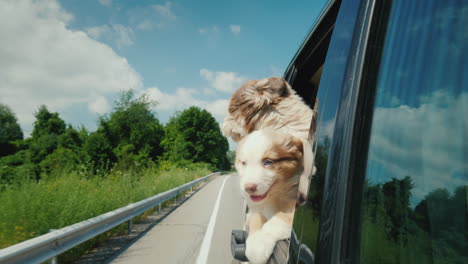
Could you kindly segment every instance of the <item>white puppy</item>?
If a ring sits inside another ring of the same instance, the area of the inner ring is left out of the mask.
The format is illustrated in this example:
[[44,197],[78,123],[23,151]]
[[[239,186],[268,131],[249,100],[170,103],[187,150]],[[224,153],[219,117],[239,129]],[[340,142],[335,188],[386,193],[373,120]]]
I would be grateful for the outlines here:
[[246,243],[246,255],[251,263],[266,263],[273,251],[277,241],[289,238],[290,236],[297,195],[299,180],[303,170],[303,145],[301,140],[293,136],[269,129],[255,131],[243,138],[238,144],[235,165],[239,175],[241,192],[246,199],[249,209],[246,220],[246,226],[249,234]]
[[318,102],[315,103],[313,110],[309,108],[284,79],[275,77],[258,80],[252,80],[247,82],[237,89],[231,97],[228,110],[228,114],[225,119],[222,126],[222,131],[224,135],[230,137],[237,142],[253,131],[265,128],[271,128],[294,136],[298,138],[303,142],[305,166],[299,185],[299,204],[305,202],[307,195],[309,182],[312,175],[315,174],[314,159],[311,144],[313,143],[316,125]]

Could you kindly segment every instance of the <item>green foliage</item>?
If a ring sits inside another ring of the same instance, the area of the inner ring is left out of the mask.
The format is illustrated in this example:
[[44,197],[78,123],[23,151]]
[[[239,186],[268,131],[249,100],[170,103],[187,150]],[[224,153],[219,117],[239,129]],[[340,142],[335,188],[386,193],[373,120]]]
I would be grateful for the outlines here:
[[[159,145],[164,136],[164,128],[151,110],[155,103],[151,101],[144,95],[137,98],[132,90],[123,92],[120,98],[115,104],[114,111],[108,116],[101,117],[98,130],[99,136],[95,136],[92,140],[97,141],[106,148],[100,153],[96,153],[97,148],[93,150],[91,154],[93,161],[96,154],[100,157],[99,162],[106,160],[112,163],[116,162],[120,162],[120,167],[127,168],[133,164],[132,159],[148,162],[150,160],[156,161],[158,157],[162,155],[163,148]],[[108,151],[108,147],[112,148],[112,155]]]
[[168,160],[189,160],[193,162],[203,162],[208,163],[216,168],[226,170],[230,169],[230,164],[226,154],[228,150],[229,146],[226,138],[222,135],[217,122],[211,114],[205,110],[193,106],[172,117],[165,127],[165,138],[162,143],[165,153],[164,158]]
[[0,158],[0,188],[2,184],[7,184],[20,183],[35,178],[36,168],[33,164],[26,162],[30,154],[28,150],[22,150],[11,155]]
[[[30,162],[37,165],[41,163],[45,158],[56,150],[59,144],[59,139],[66,130],[65,122],[60,118],[58,113],[53,113],[49,111],[45,105],[42,105],[36,113],[34,114],[36,118],[31,138],[27,145],[28,145],[29,154],[25,162]],[[36,177],[39,177],[40,171],[40,167],[36,167]]]
[[399,240],[404,240],[407,238],[403,237],[409,231],[404,228],[407,228],[406,222],[408,218],[411,213],[411,209],[409,207],[409,202],[411,194],[411,189],[415,188],[410,177],[407,176],[400,180],[393,178],[388,182],[383,185],[382,190],[384,198],[384,207],[386,211],[386,215],[389,216],[390,222],[388,226],[390,238],[396,241]]
[[68,126],[64,133],[59,136],[58,139],[58,146],[70,149],[77,150],[81,148],[86,138],[86,135],[83,139],[83,136],[79,131],[75,130],[72,126]]
[[315,165],[317,170],[315,176],[311,180],[310,188],[308,196],[308,201],[311,205],[314,215],[318,217],[320,213],[322,201],[326,170],[328,162],[328,157],[330,145],[330,140],[328,137],[319,142],[315,154]]
[[236,153],[235,151],[229,150],[228,150],[226,154],[227,159],[229,162],[231,166],[231,167],[235,165]]
[[[161,124],[152,109],[156,105],[145,96],[136,96],[132,90],[122,93],[110,114],[99,117],[98,129],[90,134],[83,126],[77,129],[65,123],[57,113],[51,112],[43,104],[35,114],[36,119],[31,137],[23,140],[21,130],[17,124],[16,118],[8,107],[0,105],[0,146],[2,146],[0,156],[0,248],[46,233],[51,228],[60,228],[92,217],[142,199],[185,183],[197,177],[206,175],[216,168],[229,168],[229,162],[226,156],[228,148],[227,140],[221,135],[218,123],[207,111],[196,108],[191,108],[172,118],[166,128]],[[75,253],[67,253],[62,262],[67,262],[76,252],[81,253],[100,238],[98,238],[73,250]],[[10,149],[4,148],[2,144],[9,144]]]
[[60,118],[58,113],[53,113],[49,112],[49,111],[45,105],[41,105],[38,111],[34,114],[37,120],[34,122],[34,126],[32,134],[32,139],[37,139],[45,135],[51,135],[49,134],[59,135],[65,132],[66,125],[64,121]]
[[468,257],[466,250],[468,243],[467,239],[468,235],[468,218],[466,214],[466,208],[467,186],[457,187],[452,195],[447,189],[436,189],[428,194],[413,208],[410,204],[411,190],[415,187],[411,177],[407,176],[401,179],[394,178],[383,184],[374,185],[367,183],[364,192],[363,220],[361,236],[361,263],[467,263]]
[[[447,189],[436,189],[429,193],[415,206],[410,204],[413,189],[415,185],[410,175],[402,178],[391,178],[388,182],[376,184],[365,181],[362,207],[360,237],[360,262],[365,264],[382,263],[394,264],[399,263],[442,263],[455,264],[468,263],[468,254],[466,250],[468,246],[468,217],[466,213],[468,192],[468,186],[461,186],[455,189],[452,195]],[[297,209],[294,222],[296,230],[303,230],[303,239],[310,248],[315,247],[318,234],[315,230],[315,222],[319,215],[323,189],[324,169],[326,169],[329,145],[329,141],[325,140],[318,145],[316,157],[317,174],[312,180],[308,203],[303,207]],[[303,227],[300,221],[312,207],[312,213]]]
[[83,158],[80,154],[81,153],[73,150],[74,149],[67,148],[60,146],[54,152],[49,155],[43,160],[41,161],[39,165],[42,176],[41,178],[50,177],[50,176],[59,177],[61,176],[61,173],[75,169],[80,164],[82,164]]
[[[11,137],[8,143],[15,147],[15,151],[22,150],[20,154],[0,161],[0,183],[9,183],[14,179],[21,179],[25,176],[38,180],[51,175],[59,176],[64,169],[76,168],[82,166],[88,166],[95,172],[101,171],[135,169],[149,167],[166,160],[182,168],[194,162],[210,164],[211,168],[230,169],[230,164],[226,154],[228,146],[227,140],[221,134],[218,123],[207,111],[194,107],[188,109],[172,118],[166,127],[161,124],[152,110],[156,104],[145,96],[136,96],[133,90],[122,92],[119,99],[115,102],[113,111],[107,115],[99,117],[99,125],[95,132],[90,133],[83,127],[76,129],[69,125],[67,126],[58,113],[50,112],[44,104],[34,114],[36,118],[31,138],[23,140],[19,137]],[[8,122],[16,122],[16,118],[6,106],[2,108],[6,114]]]
[[13,141],[23,139],[23,134],[19,125],[17,119],[15,115],[9,107],[3,104],[0,104],[0,157],[12,154],[16,151],[16,147]]
[[[51,229],[58,229],[87,219],[149,197],[211,173],[204,165],[193,164],[189,171],[166,163],[164,168],[160,167],[153,167],[138,171],[128,171],[124,172],[115,170],[102,176],[95,176],[91,170],[75,170],[71,172],[64,171],[64,175],[60,177],[42,179],[39,184],[33,181],[26,181],[21,184],[4,186],[4,190],[0,194],[0,249],[46,233]],[[81,248],[82,252],[88,248]]]
[[308,246],[312,251],[312,252],[316,252],[317,244],[318,240],[319,226],[319,217],[314,213],[314,209],[312,208],[310,203],[306,203],[306,204],[297,208],[296,209],[294,217],[294,221],[293,225],[295,231],[297,235],[301,236],[301,242]]
[[110,164],[115,162],[116,158],[112,150],[112,147],[107,137],[101,132],[97,131],[90,134],[85,143],[83,147],[89,158],[91,164],[96,168],[107,168]]

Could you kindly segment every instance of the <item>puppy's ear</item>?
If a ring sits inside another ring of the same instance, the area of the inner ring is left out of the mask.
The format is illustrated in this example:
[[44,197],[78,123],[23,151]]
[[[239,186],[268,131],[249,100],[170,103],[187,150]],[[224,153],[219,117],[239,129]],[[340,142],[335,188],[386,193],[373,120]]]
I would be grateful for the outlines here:
[[309,131],[308,140],[311,144],[314,140],[316,130],[318,114],[318,109],[319,103],[318,99],[316,99],[312,113],[312,118],[310,127]]
[[303,142],[299,139],[293,136],[289,136],[288,139],[288,141],[286,145],[288,149],[287,151],[293,155],[295,159],[300,160],[302,159],[304,155],[304,151]]
[[254,88],[255,86],[256,81],[254,80],[250,80],[244,84],[234,92],[230,99],[228,110],[229,114],[230,113],[236,118],[237,115],[241,115],[249,108],[250,108],[251,101],[256,97],[256,92]]
[[282,98],[288,97],[290,93],[288,87],[289,85],[284,79],[276,77],[270,77],[272,78],[261,79],[256,82],[255,87],[259,94],[261,96],[271,104],[271,103],[275,104],[280,102]]
[[225,118],[221,127],[222,134],[227,137],[230,137],[236,142],[240,141],[246,134],[247,136],[247,132],[242,125],[229,114]]
[[271,101],[268,97],[260,95],[256,88],[257,80],[252,80],[245,83],[238,89],[234,92],[230,99],[228,111],[234,120],[239,124],[241,128],[236,128],[236,130],[241,129],[245,131],[245,134],[240,132],[241,138],[247,134],[255,130],[255,126],[256,122],[264,116],[264,114],[270,111],[269,108]]

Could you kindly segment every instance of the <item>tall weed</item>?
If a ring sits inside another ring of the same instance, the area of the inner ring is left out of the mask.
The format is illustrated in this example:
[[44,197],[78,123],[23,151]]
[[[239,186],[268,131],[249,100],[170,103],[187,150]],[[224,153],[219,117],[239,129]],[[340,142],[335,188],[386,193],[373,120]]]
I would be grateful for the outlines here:
[[91,174],[91,170],[77,170],[53,177],[45,177],[38,182],[31,180],[16,184],[0,186],[0,248],[4,248],[28,239],[47,233],[51,229],[59,229],[64,227],[116,209],[149,197],[211,173],[205,165],[192,165],[188,168],[178,168],[169,164],[161,166],[129,171],[113,170],[109,173]]

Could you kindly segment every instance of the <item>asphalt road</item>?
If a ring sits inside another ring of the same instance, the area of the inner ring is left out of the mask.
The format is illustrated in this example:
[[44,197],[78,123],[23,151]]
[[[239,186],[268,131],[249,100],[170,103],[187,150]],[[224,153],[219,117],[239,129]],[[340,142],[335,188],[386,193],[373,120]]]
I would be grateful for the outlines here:
[[139,263],[179,263],[183,264],[190,263],[205,263],[212,264],[235,263],[232,258],[230,250],[230,235],[232,229],[243,229],[244,217],[244,201],[241,197],[239,189],[239,180],[237,174],[231,174],[217,177],[201,189],[160,223],[154,227],[110,263],[128,264]]

